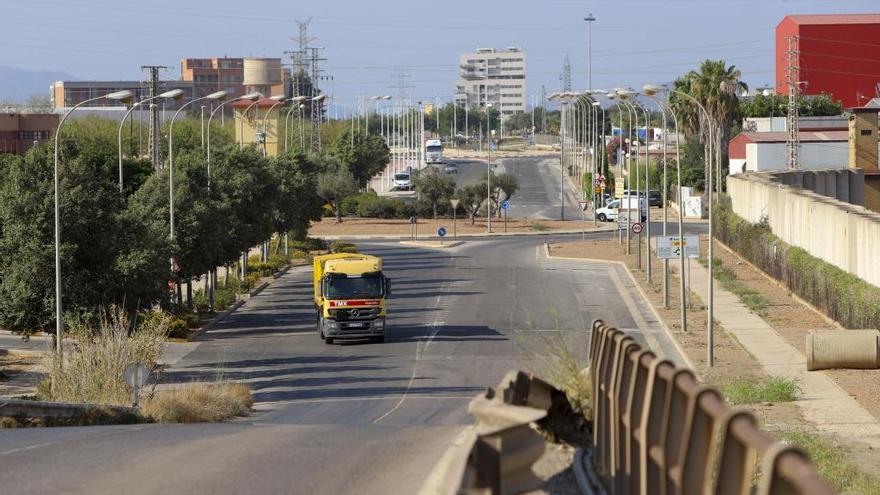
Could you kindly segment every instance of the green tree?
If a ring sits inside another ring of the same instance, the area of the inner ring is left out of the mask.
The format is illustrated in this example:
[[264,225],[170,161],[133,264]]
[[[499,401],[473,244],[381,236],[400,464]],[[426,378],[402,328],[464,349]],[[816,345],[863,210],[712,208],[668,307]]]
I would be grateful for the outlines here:
[[[514,175],[507,173],[496,174],[492,171],[491,176],[491,198],[490,205],[494,213],[501,216],[500,205],[502,195],[499,194],[502,190],[505,194],[505,199],[510,200],[518,190],[519,186],[518,180]],[[483,173],[479,183],[483,191],[487,191],[487,174]]]
[[345,131],[331,143],[329,154],[347,167],[361,188],[365,187],[373,176],[384,170],[390,159],[389,150],[382,137],[376,134],[365,135],[355,130],[352,143],[352,135],[350,131]]
[[[691,71],[674,82],[676,90],[689,94],[703,105],[708,113],[714,133],[711,137],[715,143],[728,143],[734,123],[741,119],[740,94],[748,88],[741,80],[741,72],[733,66],[727,66],[723,60],[706,60],[701,64],[699,72]],[[709,136],[707,127],[701,123],[702,116],[697,108],[687,99],[673,93],[669,99],[676,112],[685,135],[699,135],[704,146],[708,145]],[[721,170],[727,168],[720,165],[726,162],[727,148],[722,144],[715,147],[716,173],[716,187],[721,191],[722,183]],[[704,170],[705,175],[709,173],[707,160]]]
[[[742,99],[742,112],[744,117],[751,118],[782,117],[788,114],[788,96],[774,93],[766,95],[760,93]],[[803,116],[832,116],[841,115],[844,110],[843,105],[826,93],[814,96],[798,95],[797,99],[798,115]]]
[[[275,205],[274,230],[279,233],[293,231],[297,233],[296,237],[305,237],[311,221],[321,220],[322,208],[322,201],[316,192],[317,186],[317,176],[312,172],[315,166],[307,156],[300,152],[283,153],[276,159],[272,161],[272,169],[278,190],[278,200]],[[281,246],[279,242],[276,246],[276,251]]]
[[439,172],[438,168],[434,167],[429,167],[414,175],[412,181],[416,191],[426,200],[431,204],[432,208],[433,218],[437,219],[438,209],[438,205],[442,202],[448,200],[453,194],[455,190],[455,183],[451,176]]
[[470,218],[471,224],[475,224],[475,217],[486,198],[486,186],[485,183],[481,184],[471,184],[463,186],[455,191],[455,198],[460,201],[459,206],[465,210]]
[[340,207],[342,201],[358,192],[358,183],[349,168],[334,159],[327,159],[325,170],[317,176],[317,187],[316,191],[319,197],[331,205],[335,213],[337,223],[341,223],[342,219]]

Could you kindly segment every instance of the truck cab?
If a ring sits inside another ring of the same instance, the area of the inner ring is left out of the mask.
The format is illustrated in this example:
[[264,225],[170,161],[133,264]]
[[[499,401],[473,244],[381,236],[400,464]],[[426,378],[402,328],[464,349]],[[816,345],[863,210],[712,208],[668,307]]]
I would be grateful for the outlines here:
[[441,140],[437,139],[433,139],[429,140],[426,140],[425,147],[425,155],[426,163],[431,164],[437,164],[443,162],[442,150],[442,144]]
[[314,257],[313,261],[314,275],[314,299],[316,314],[316,328],[320,336],[327,344],[331,344],[337,339],[368,339],[378,342],[383,342],[385,338],[386,308],[386,299],[389,293],[390,281],[382,272],[382,259],[371,255],[348,253],[339,253]]

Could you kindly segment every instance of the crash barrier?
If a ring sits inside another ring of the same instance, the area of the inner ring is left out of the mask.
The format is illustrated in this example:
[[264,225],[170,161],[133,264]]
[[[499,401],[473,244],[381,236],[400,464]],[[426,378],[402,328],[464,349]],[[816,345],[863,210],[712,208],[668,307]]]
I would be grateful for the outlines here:
[[490,389],[483,395],[478,396],[470,402],[468,410],[477,420],[475,439],[467,454],[467,459],[458,489],[459,494],[486,494],[499,495],[520,493],[538,488],[542,481],[534,475],[530,468],[542,455],[545,449],[543,437],[530,425],[545,418],[550,410],[554,393],[562,394],[548,384],[523,372],[514,371],[507,374],[496,389]]
[[865,369],[875,369],[880,368],[880,331],[874,330],[853,330],[819,331],[811,330],[806,337],[806,355],[808,371],[836,368]]
[[82,418],[90,418],[98,416],[136,417],[137,409],[123,406],[49,402],[15,399],[0,398],[0,417],[19,418],[32,418],[51,419],[74,420]]
[[[693,494],[702,493],[725,494],[833,494],[833,489],[819,477],[806,454],[796,447],[776,442],[759,430],[754,415],[745,410],[728,407],[718,390],[699,383],[691,370],[674,367],[673,363],[643,349],[631,337],[597,319],[591,336],[590,361],[594,434],[593,439],[593,467],[608,494]],[[756,491],[752,488],[758,455],[764,457],[760,468],[761,478]]]

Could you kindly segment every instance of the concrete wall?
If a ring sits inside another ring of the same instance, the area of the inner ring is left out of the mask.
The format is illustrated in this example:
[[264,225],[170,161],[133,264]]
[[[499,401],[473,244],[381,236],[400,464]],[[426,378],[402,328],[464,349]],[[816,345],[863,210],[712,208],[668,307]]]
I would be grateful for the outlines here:
[[804,249],[812,255],[855,275],[880,288],[880,257],[877,252],[880,241],[880,215],[863,207],[822,196],[813,192],[789,186],[777,181],[765,174],[740,174],[726,178],[733,209],[736,214],[750,222],[756,223],[766,218],[773,233],[787,243]]
[[[830,141],[826,142],[809,142],[801,143],[800,154],[800,163],[801,169],[810,170],[833,169],[843,169],[848,167],[848,143],[844,141]],[[788,153],[786,143],[747,143],[746,148],[746,163],[747,171],[758,172],[786,170]]]

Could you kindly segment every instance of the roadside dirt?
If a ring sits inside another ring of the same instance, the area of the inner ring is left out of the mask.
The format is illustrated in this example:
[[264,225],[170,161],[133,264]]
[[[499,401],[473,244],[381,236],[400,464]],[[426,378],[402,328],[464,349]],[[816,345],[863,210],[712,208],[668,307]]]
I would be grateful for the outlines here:
[[[748,287],[758,292],[767,300],[768,306],[761,316],[769,324],[792,345],[801,352],[805,352],[806,337],[810,329],[823,330],[833,330],[841,327],[830,322],[820,313],[801,302],[783,285],[770,279],[759,270],[722,245],[715,249],[715,257],[720,259],[723,265],[734,272],[738,280]],[[880,370],[826,370],[825,373],[872,414],[880,420]]]
[[534,465],[533,472],[544,481],[544,485],[539,489],[524,493],[530,495],[579,495],[580,493],[572,468],[574,448],[568,445],[545,442],[546,449],[544,454]]
[[28,353],[23,354],[0,349],[0,396],[9,396],[26,395],[32,393],[41,376],[35,369],[40,363],[40,355]]

